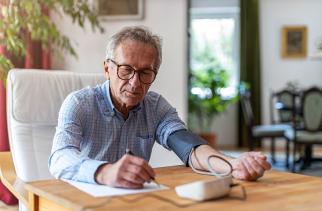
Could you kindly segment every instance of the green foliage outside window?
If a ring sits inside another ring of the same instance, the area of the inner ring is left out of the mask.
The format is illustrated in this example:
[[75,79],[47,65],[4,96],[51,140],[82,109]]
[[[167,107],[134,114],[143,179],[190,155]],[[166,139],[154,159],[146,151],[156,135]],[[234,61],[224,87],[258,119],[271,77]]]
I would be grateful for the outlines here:
[[189,94],[188,98],[189,108],[189,118],[188,123],[191,130],[197,132],[210,132],[212,123],[215,117],[219,114],[225,111],[230,104],[237,102],[239,96],[223,96],[222,91],[229,87],[229,76],[226,69],[222,67],[222,66],[218,60],[214,55],[210,45],[206,45],[203,49],[194,54],[194,62],[196,62],[195,68],[190,71],[189,84]]

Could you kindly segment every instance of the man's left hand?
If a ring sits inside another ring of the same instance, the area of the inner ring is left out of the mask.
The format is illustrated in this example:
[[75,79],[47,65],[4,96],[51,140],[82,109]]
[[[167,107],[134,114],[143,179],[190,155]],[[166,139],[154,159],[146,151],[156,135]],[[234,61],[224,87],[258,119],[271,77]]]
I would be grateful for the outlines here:
[[234,178],[244,180],[249,180],[254,181],[263,176],[263,175],[266,169],[267,170],[271,169],[271,164],[267,161],[267,157],[260,152],[248,152],[244,153],[239,157],[231,161],[232,166],[233,170],[232,174]]

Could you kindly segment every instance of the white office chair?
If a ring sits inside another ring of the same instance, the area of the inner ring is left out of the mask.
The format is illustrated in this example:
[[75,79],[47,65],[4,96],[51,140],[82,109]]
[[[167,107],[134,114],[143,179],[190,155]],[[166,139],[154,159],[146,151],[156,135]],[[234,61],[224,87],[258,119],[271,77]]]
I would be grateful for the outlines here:
[[[95,86],[96,84],[104,82],[105,78],[103,74],[90,74],[61,71],[25,70],[14,69],[10,71],[8,76],[7,97],[7,111],[9,142],[15,171],[19,181],[27,182],[29,181],[52,178],[48,169],[48,160],[57,123],[58,113],[62,103],[66,96],[73,91],[89,86]],[[24,191],[21,196],[18,195],[19,203],[19,210],[24,210],[23,202],[28,202],[26,195]],[[13,181],[16,185],[18,181]],[[21,186],[18,188],[24,190]]]

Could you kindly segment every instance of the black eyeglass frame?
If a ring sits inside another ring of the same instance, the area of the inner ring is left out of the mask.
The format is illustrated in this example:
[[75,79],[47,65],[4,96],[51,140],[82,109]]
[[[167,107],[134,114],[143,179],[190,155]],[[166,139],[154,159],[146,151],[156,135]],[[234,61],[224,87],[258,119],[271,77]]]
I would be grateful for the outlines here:
[[[125,64],[119,64],[115,61],[112,59],[106,59],[107,62],[111,61],[113,63],[117,66],[117,74],[118,78],[120,78],[122,80],[127,80],[127,81],[132,79],[134,76],[136,71],[138,73],[140,82],[144,84],[152,84],[154,81],[157,75],[157,71],[153,69],[141,69],[141,70],[145,70],[150,71],[154,73],[154,78],[151,82],[147,83],[142,81],[140,72],[139,72],[140,70],[136,69],[129,65]],[[133,72],[132,76],[129,78],[123,79],[125,78],[120,77],[119,72],[119,67],[120,67],[124,66],[129,68],[134,71]]]

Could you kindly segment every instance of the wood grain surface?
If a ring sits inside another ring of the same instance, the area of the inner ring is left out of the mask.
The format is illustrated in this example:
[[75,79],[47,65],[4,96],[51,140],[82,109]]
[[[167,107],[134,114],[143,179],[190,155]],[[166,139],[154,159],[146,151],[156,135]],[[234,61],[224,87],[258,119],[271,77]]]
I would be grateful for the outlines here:
[[240,186],[234,187],[228,197],[207,201],[200,203],[178,197],[173,187],[198,180],[210,180],[215,178],[194,173],[190,168],[179,166],[156,169],[157,177],[158,182],[169,187],[170,189],[151,193],[147,193],[118,197],[101,197],[95,198],[60,180],[54,180],[38,181],[29,183],[25,186],[30,192],[31,197],[34,197],[32,210],[55,210],[49,208],[53,206],[58,206],[65,210],[93,210],[97,211],[110,210],[138,210],[142,211],[149,210],[156,210],[160,211],[171,210],[221,210],[221,211],[234,210],[256,211],[261,210],[277,211],[284,210],[322,210],[322,178],[307,176],[297,174],[281,172],[272,170],[267,172],[264,176],[255,182],[250,182],[234,180],[235,183],[239,183],[245,188],[247,195],[246,200],[242,200],[242,190]]

